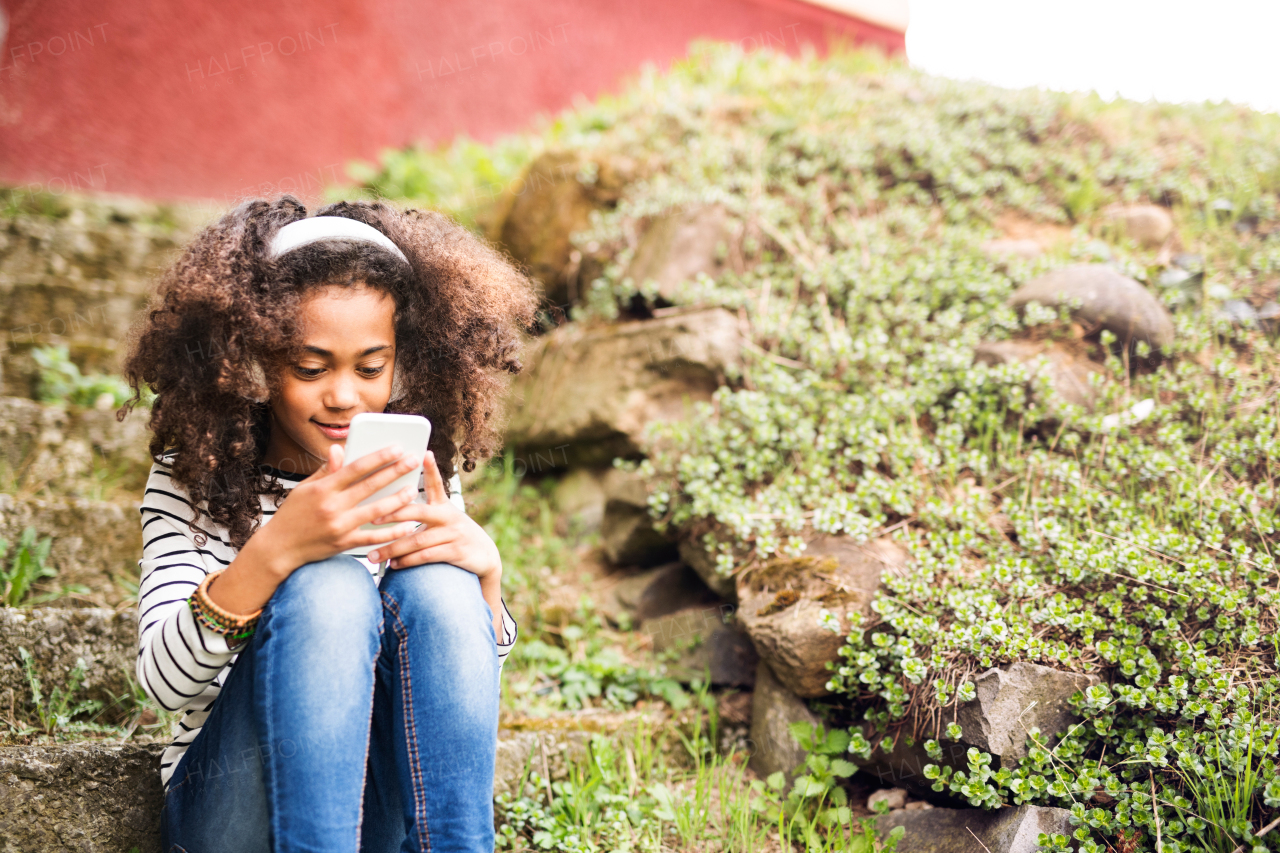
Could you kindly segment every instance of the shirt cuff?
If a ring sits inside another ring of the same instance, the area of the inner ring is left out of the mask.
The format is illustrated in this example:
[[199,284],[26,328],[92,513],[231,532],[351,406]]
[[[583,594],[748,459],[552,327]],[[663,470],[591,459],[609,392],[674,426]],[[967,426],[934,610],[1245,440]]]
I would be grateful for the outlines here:
[[502,617],[502,635],[497,639],[497,643],[500,662],[506,659],[518,636],[518,626],[505,602],[505,597],[501,601],[503,610]]

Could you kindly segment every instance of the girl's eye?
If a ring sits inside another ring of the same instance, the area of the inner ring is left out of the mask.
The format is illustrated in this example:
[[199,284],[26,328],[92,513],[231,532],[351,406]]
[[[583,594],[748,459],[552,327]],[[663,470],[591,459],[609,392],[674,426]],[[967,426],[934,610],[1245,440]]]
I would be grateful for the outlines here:
[[325,371],[323,368],[314,368],[296,367],[295,369],[298,374],[306,378],[315,378]]
[[380,366],[381,367],[363,368],[360,369],[361,374],[369,378],[375,377],[381,374],[385,368]]

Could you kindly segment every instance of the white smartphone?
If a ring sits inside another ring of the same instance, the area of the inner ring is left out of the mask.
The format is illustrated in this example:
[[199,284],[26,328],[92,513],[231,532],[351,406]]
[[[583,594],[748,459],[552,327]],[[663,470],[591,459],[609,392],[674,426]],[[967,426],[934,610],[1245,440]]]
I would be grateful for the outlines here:
[[[345,444],[343,466],[347,465],[364,456],[392,445],[398,445],[411,455],[421,460],[426,456],[431,432],[430,420],[417,415],[374,413],[362,413],[353,417]],[[417,487],[423,469],[420,464],[360,502],[361,507],[393,494],[406,487]],[[399,522],[381,524],[364,524],[360,529],[371,530],[395,527]],[[375,546],[368,546],[343,552],[349,554],[366,552]]]

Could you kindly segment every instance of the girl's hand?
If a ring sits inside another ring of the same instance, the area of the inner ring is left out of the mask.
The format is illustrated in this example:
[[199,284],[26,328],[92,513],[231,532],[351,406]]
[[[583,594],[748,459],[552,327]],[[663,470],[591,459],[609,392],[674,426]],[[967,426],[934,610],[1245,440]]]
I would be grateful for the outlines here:
[[372,562],[390,561],[390,568],[396,569],[436,562],[450,563],[478,575],[485,587],[501,577],[501,559],[496,545],[480,525],[451,503],[433,454],[429,450],[423,465],[425,490],[427,503],[410,503],[375,519],[375,523],[406,521],[419,522],[424,526],[369,553],[367,558]]
[[386,541],[388,534],[403,535],[413,530],[413,523],[405,523],[394,529],[361,530],[360,526],[403,507],[416,497],[417,489],[411,486],[364,507],[357,507],[358,503],[395,479],[416,467],[418,460],[393,446],[362,457],[349,465],[343,465],[344,449],[338,445],[332,445],[327,462],[290,491],[272,519],[260,532],[269,538],[273,570],[282,580],[303,564],[329,558],[348,549],[370,546]]

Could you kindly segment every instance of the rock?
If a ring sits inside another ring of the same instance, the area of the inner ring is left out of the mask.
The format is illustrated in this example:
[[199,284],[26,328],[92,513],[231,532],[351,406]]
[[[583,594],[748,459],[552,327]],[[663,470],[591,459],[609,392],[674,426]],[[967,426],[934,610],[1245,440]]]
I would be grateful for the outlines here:
[[642,622],[694,607],[705,608],[725,604],[713,591],[709,589],[697,574],[684,564],[676,563],[664,567],[643,590],[636,601],[635,610],[636,617]]
[[590,212],[615,205],[623,188],[634,176],[634,166],[624,158],[589,158],[576,151],[549,151],[537,157],[514,183],[500,204],[505,208],[489,237],[499,241],[544,285],[546,297],[555,305],[564,306],[577,300],[581,293],[572,263],[574,248],[569,237],[588,226]]
[[749,637],[737,627],[725,624],[725,618],[732,611],[732,605],[692,608],[643,622],[642,631],[652,637],[654,651],[659,653],[673,650],[679,654],[677,660],[667,665],[667,671],[670,676],[684,683],[706,678],[709,672],[710,683],[717,685],[748,687],[754,686],[759,657]]
[[1268,332],[1273,331],[1280,316],[1280,304],[1275,301],[1268,301],[1257,309],[1248,301],[1237,299],[1231,299],[1223,302],[1216,314],[1217,319],[1225,320],[1243,328],[1256,328],[1261,327]]
[[974,679],[978,697],[959,709],[957,720],[963,731],[963,741],[999,758],[1002,766],[1014,766],[1017,760],[1028,755],[1027,732],[1038,727],[1051,744],[1057,742],[1058,736],[1080,719],[1067,704],[1071,695],[1097,682],[1097,676],[1068,672],[1032,663],[1020,661],[983,672]]
[[[35,672],[47,698],[53,688],[65,688],[79,658],[84,662],[85,676],[73,698],[99,700],[109,707],[115,697],[133,693],[128,677],[134,672],[137,650],[136,616],[131,612],[118,613],[102,608],[57,609],[47,608],[17,609],[0,607],[0,698],[11,691],[20,710],[29,704],[31,693],[19,648],[24,648],[31,653]],[[111,714],[106,714],[99,722],[110,722]],[[1,703],[8,708],[8,698]]]
[[780,770],[793,778],[794,772],[805,761],[806,753],[790,730],[790,725],[799,722],[818,724],[819,720],[803,701],[785,688],[774,675],[766,662],[761,661],[757,670],[752,703],[750,739],[751,743],[749,767],[763,779]]
[[929,758],[921,742],[933,733],[922,734],[910,745],[905,735],[899,736],[892,751],[886,755],[877,748],[868,760],[853,759],[866,772],[876,775],[881,782],[901,786],[922,796],[939,799],[922,773],[925,765],[942,763],[960,769],[967,768],[967,750],[971,747],[993,754],[995,767],[1016,765],[1017,760],[1028,755],[1027,738],[1030,729],[1039,728],[1044,741],[1051,748],[1078,718],[1067,703],[1073,693],[1096,682],[1098,677],[1066,672],[1027,662],[1017,662],[985,671],[974,679],[978,696],[958,709],[957,720],[963,730],[960,741],[942,741],[943,758],[939,761]]
[[1098,392],[1090,383],[1089,377],[1095,374],[1105,376],[1103,368],[1086,358],[1073,354],[1059,344],[1018,340],[1008,340],[995,342],[984,342],[975,347],[974,356],[975,363],[988,365],[1023,364],[1028,366],[1030,378],[1035,379],[1041,369],[1047,372],[1056,397],[1063,403],[1078,405],[1092,411]]
[[1038,241],[1031,239],[1018,239],[1000,238],[986,241],[981,246],[982,251],[992,258],[1013,257],[1028,260],[1035,259],[1044,253],[1044,249]]
[[495,766],[495,793],[515,794],[518,781],[527,768],[555,781],[567,778],[572,765],[587,759],[591,737],[598,734],[618,740],[634,738],[652,732],[663,724],[664,719],[647,712],[636,710],[620,713],[594,709],[539,718],[517,720],[499,729]]
[[666,578],[669,572],[680,567],[680,563],[670,563],[636,572],[619,571],[607,577],[600,587],[596,605],[598,611],[616,625],[625,622],[628,627],[636,625],[640,620],[638,613],[640,602],[647,589],[661,578]]
[[164,802],[158,762],[166,744],[84,742],[80,743],[0,747],[0,851],[7,853],[61,853],[72,850],[88,853],[122,853],[136,848],[142,853],[160,853],[160,812]]
[[115,421],[114,413],[69,408],[16,397],[0,397],[0,458],[10,471],[19,473],[23,484],[42,487],[60,493],[81,494],[100,488],[93,474],[95,464],[104,464],[116,470],[122,483],[138,485],[140,492],[151,464],[148,448],[149,434],[146,428],[148,413],[144,410],[135,411],[122,423]]
[[598,531],[602,523],[606,498],[603,485],[604,475],[599,472],[587,469],[576,469],[568,472],[556,485],[552,494],[554,505],[561,516],[579,525],[584,532]]
[[901,788],[879,789],[868,796],[867,809],[875,813],[877,806],[881,803],[886,803],[889,810],[903,809],[906,805],[907,791]]
[[1108,329],[1122,342],[1144,341],[1154,347],[1169,347],[1174,341],[1174,327],[1169,313],[1154,295],[1136,281],[1103,264],[1074,264],[1053,271],[1023,284],[1009,299],[1013,307],[1023,309],[1031,300],[1054,309],[1079,299],[1080,306],[1071,308],[1073,317],[1086,326]]
[[636,457],[647,451],[644,429],[651,422],[681,419],[694,401],[708,401],[716,388],[739,369],[743,341],[735,314],[716,307],[652,319],[601,326],[570,323],[560,327],[531,346],[526,370],[516,379],[506,442],[524,452],[562,447],[571,467],[607,467],[616,456]]
[[1063,809],[1025,805],[989,811],[978,809],[955,809],[901,810],[878,816],[876,820],[877,835],[884,837],[895,827],[903,827],[905,832],[897,847],[898,853],[974,853],[985,849],[991,853],[1037,853],[1039,834],[1058,834],[1070,837],[1074,829],[1070,821],[1070,811]]
[[625,275],[631,278],[638,288],[651,281],[656,284],[658,297],[668,303],[673,302],[676,290],[682,283],[694,280],[703,272],[715,279],[725,266],[719,257],[718,246],[728,239],[727,214],[721,206],[712,205],[674,210],[654,218],[640,239]]
[[617,624],[624,612],[631,622],[637,624],[691,608],[704,608],[722,603],[691,569],[678,562],[674,562],[621,578],[605,590],[598,609]]
[[935,808],[932,804],[926,801],[921,800],[906,803],[904,807],[907,811],[924,810]]
[[[870,615],[870,604],[884,570],[902,566],[908,557],[905,548],[885,537],[861,544],[846,536],[821,536],[808,543],[804,556],[796,559],[776,559],[737,578],[738,618],[760,653],[783,685],[800,697],[813,698],[830,694],[826,686],[831,676],[826,663],[836,661],[848,629],[843,615],[851,610]],[[821,625],[819,619],[824,608],[840,620],[841,630],[837,633]]]
[[1142,246],[1148,248],[1158,247],[1170,237],[1174,228],[1172,217],[1166,209],[1157,205],[1141,204],[1139,205],[1119,206],[1108,209],[1105,213],[1107,218],[1120,227],[1125,236]]
[[[587,758],[591,733],[587,731],[557,731],[543,732],[502,730],[499,734],[495,763],[494,792],[515,795],[519,780],[528,768],[544,776],[549,773],[552,780],[566,778],[568,766]],[[545,764],[543,758],[544,750],[546,755]]]
[[713,592],[729,601],[737,601],[737,585],[733,577],[720,574],[717,569],[714,558],[701,544],[687,534],[682,534],[678,541],[678,552],[682,561],[693,569],[696,573]]
[[673,559],[677,553],[675,542],[654,528],[654,521],[649,512],[645,484],[640,475],[614,468],[606,475],[604,483],[605,501],[601,532],[605,555],[614,565],[636,565],[651,566]]
[[1254,326],[1257,320],[1257,312],[1248,301],[1237,299],[1224,301],[1216,314],[1216,319],[1225,320],[1235,325],[1248,328]]
[[50,602],[48,606],[83,606],[86,602],[99,606],[113,607],[125,600],[126,590],[113,578],[122,577],[137,582],[141,550],[136,509],[103,502],[72,498],[18,498],[11,495],[0,495],[0,536],[15,548],[25,528],[34,527],[39,537],[52,536],[52,547],[46,564],[56,570],[57,576],[39,582],[35,591],[79,584],[89,588],[89,592],[74,599],[60,599]]

